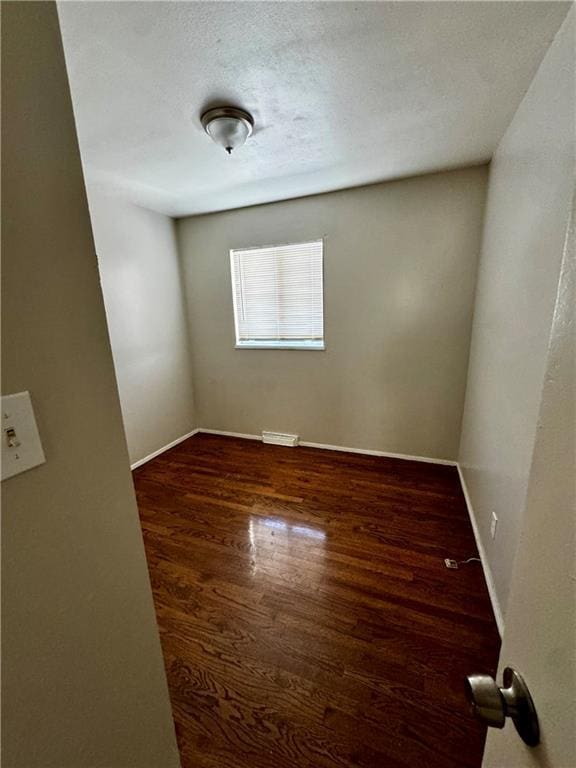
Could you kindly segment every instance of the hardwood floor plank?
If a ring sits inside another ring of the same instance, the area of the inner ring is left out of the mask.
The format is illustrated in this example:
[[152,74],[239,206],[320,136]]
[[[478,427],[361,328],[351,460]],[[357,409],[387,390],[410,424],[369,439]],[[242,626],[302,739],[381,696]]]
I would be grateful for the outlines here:
[[221,436],[198,434],[134,471],[134,479],[183,768],[415,768],[479,768],[486,730],[470,716],[464,697],[463,676],[472,671],[495,673],[500,643],[481,569],[476,562],[452,572],[444,568],[443,557],[462,559],[478,555],[457,475],[453,467],[304,448],[290,449]]

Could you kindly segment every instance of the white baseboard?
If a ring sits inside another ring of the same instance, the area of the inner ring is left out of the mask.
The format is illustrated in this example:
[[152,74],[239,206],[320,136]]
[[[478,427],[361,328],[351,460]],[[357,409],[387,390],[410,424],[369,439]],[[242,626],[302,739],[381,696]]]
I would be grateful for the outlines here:
[[492,573],[481,538],[471,500],[461,467],[457,463],[458,472],[466,504],[477,546],[494,614],[497,626],[501,637],[503,636],[504,630],[504,619],[497,594]]
[[[304,441],[299,441],[298,446],[345,452],[354,453],[421,462],[452,466],[457,466],[457,462],[450,460],[385,452],[373,450],[340,446]],[[234,437],[246,439],[262,441],[262,435],[249,434],[203,428],[200,428],[196,431],[202,433]]]
[[299,446],[308,447],[321,449],[361,454],[389,458],[451,466],[457,466],[456,461],[436,458],[379,451],[375,450],[348,447],[305,441],[300,441]]
[[247,434],[228,431],[217,430],[205,428],[199,428],[197,432],[201,433],[217,435],[233,437],[251,440],[255,440],[262,441],[262,436],[260,435]]
[[182,442],[191,437],[200,431],[199,429],[195,429],[190,432],[178,438],[166,445],[130,465],[131,470],[133,470],[149,461]]

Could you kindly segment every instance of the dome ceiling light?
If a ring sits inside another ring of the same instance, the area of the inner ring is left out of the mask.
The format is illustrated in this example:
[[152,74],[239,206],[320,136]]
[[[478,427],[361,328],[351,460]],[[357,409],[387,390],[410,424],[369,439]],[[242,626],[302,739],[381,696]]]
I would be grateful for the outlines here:
[[251,115],[244,110],[233,107],[217,107],[209,110],[202,114],[201,121],[205,131],[214,141],[225,149],[227,153],[231,154],[233,150],[243,145],[248,137],[252,134],[254,121]]

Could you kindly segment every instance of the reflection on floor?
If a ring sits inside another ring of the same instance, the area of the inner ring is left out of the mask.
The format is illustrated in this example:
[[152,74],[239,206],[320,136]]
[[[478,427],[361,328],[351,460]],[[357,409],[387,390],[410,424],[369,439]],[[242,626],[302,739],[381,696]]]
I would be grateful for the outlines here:
[[215,435],[197,435],[135,471],[134,475],[183,768],[328,768],[360,766],[375,768],[411,767],[479,768],[485,732],[470,716],[463,694],[463,676],[476,670],[495,674],[499,640],[480,566],[476,562],[455,572],[445,569],[443,557],[465,559],[477,553],[455,468],[304,448],[285,448]]

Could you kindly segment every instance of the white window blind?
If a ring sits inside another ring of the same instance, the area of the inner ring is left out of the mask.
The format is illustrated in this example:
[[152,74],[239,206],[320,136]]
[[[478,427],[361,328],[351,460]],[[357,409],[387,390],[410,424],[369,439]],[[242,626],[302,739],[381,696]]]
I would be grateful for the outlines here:
[[231,250],[231,266],[236,335],[236,345],[240,347],[256,347],[324,349],[323,310],[323,240],[283,245]]

